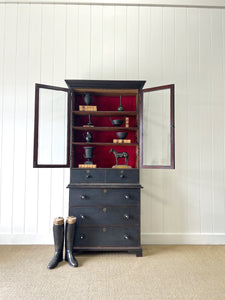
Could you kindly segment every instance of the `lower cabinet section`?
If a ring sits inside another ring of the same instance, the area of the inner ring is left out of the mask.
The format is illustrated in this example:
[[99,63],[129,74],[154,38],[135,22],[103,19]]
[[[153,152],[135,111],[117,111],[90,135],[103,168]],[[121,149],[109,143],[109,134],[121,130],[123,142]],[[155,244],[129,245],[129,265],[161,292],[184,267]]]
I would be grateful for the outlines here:
[[112,226],[92,227],[84,227],[78,226],[76,232],[74,244],[75,248],[84,247],[138,247],[140,244],[139,235],[140,237],[139,226],[123,227]]
[[106,170],[98,169],[92,170],[72,169],[71,174],[71,181],[68,186],[70,190],[69,195],[69,215],[77,216],[76,231],[74,241],[74,251],[78,252],[83,251],[126,251],[134,253],[138,256],[142,256],[142,252],[140,244],[140,196],[139,169],[123,170],[118,170],[110,169]]

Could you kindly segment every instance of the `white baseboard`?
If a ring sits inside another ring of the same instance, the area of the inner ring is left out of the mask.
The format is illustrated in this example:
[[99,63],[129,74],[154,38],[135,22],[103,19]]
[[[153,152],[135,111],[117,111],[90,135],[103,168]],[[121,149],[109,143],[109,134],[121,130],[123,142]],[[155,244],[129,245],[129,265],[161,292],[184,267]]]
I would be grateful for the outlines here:
[[[162,233],[141,233],[141,243],[144,244],[181,244],[179,245],[186,244],[200,244],[205,245],[203,244],[213,245],[220,244],[225,245],[225,233],[205,233],[201,234],[197,233],[166,233],[168,234]],[[47,235],[33,234],[0,234],[0,245],[24,245],[47,244],[53,244],[53,238],[52,234]]]
[[141,236],[141,243],[144,244],[181,244],[179,245],[194,244],[198,245],[200,244],[205,245],[203,244],[213,245],[220,244],[224,245],[225,243],[225,234],[223,233],[165,233],[143,233]]
[[26,245],[49,244],[53,244],[53,236],[49,234],[50,235],[31,234],[0,234],[0,245]]

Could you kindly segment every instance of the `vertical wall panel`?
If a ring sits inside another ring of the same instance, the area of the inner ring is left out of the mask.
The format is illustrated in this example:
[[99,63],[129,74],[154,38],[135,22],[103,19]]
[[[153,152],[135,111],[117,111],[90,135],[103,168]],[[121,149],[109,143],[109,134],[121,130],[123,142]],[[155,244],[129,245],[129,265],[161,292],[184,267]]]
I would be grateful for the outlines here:
[[[3,109],[4,89],[4,66],[5,38],[5,5],[0,6],[0,170],[3,168],[2,167],[2,162],[3,158],[2,154],[3,130]],[[2,172],[0,171],[0,210],[1,211],[1,207],[2,197],[1,193],[2,181]],[[0,226],[1,224],[1,213],[0,214]]]
[[[54,31],[55,11],[55,7],[51,5],[42,5],[41,42],[41,58],[40,62],[41,64],[40,68],[41,73],[40,82],[53,85],[54,71]],[[49,228],[51,213],[52,189],[52,169],[47,169],[41,168],[39,170],[39,174],[38,197],[39,195],[38,204],[38,233],[43,234],[47,232],[46,228]],[[49,140],[47,145],[46,143],[46,147],[51,147],[51,141]],[[49,130],[49,134],[51,134],[51,125],[45,130]],[[52,111],[48,117],[52,120]],[[51,100],[53,99],[49,99],[49,104]]]
[[[187,92],[188,114],[188,141],[187,145],[188,165],[187,175],[188,191],[188,202],[186,207],[188,216],[187,222],[190,232],[199,232],[201,228],[200,223],[200,190],[199,186],[200,170],[200,149],[199,145],[200,125],[200,107],[198,99],[200,98],[198,84],[200,76],[199,63],[199,15],[198,10],[192,9],[187,10],[187,42],[188,46],[187,55]],[[193,134],[194,131],[198,134]]]
[[201,77],[199,80],[200,95],[199,99],[200,105],[200,120],[201,118],[200,127],[200,186],[201,226],[201,232],[212,232],[213,228],[212,209],[213,209],[212,196],[212,158],[212,109],[212,75],[211,71],[213,67],[212,48],[212,21],[211,14],[207,10],[199,9],[199,35],[200,49],[199,60]]
[[2,145],[1,170],[1,232],[11,232],[12,230],[13,196],[14,164],[14,144],[15,110],[15,98],[16,72],[17,40],[17,15],[18,5],[6,5],[5,12],[5,35],[3,63],[3,90],[4,92],[2,100],[3,113],[2,124]]
[[126,58],[127,64],[127,79],[131,80],[135,80],[139,78],[139,8],[135,7],[127,7],[127,35],[126,39],[127,43],[126,49],[127,48]]
[[[29,19],[29,31],[28,44],[29,48],[27,60],[28,62],[27,93],[27,99],[24,98],[24,101],[27,101],[27,117],[26,122],[27,126],[26,133],[27,144],[26,151],[26,183],[25,206],[25,232],[28,234],[33,234],[37,233],[38,211],[38,204],[39,196],[38,192],[39,180],[39,169],[32,169],[33,163],[33,147],[34,125],[34,101],[35,83],[41,83],[41,51],[42,41],[41,37],[42,25],[42,5],[37,5],[33,6],[31,5],[29,10],[30,14]],[[42,215],[39,216],[42,218]]]
[[213,206],[212,210],[213,216],[213,232],[223,232],[222,228],[225,228],[225,223],[224,212],[225,208],[224,193],[224,146],[221,142],[224,138],[224,101],[225,97],[224,92],[224,72],[223,65],[224,61],[223,54],[225,50],[223,47],[224,31],[224,26],[222,18],[222,10],[213,10],[211,13],[211,22],[212,28],[211,35],[212,49],[212,53],[213,64],[211,69],[212,79],[211,86],[212,84],[212,98],[211,107],[213,116],[212,117],[212,125],[213,129],[212,134],[212,179],[213,177],[212,186],[212,196]]
[[175,116],[176,170],[141,170],[142,196],[142,233],[145,238],[143,242],[183,242],[194,241],[196,234],[202,241],[201,236],[219,236],[219,242],[224,241],[225,226],[224,179],[225,162],[224,158],[225,76],[225,14],[223,9],[215,9],[183,8],[99,5],[9,4],[0,4],[0,176],[0,230],[2,235],[21,234],[23,241],[31,234],[33,238],[30,242],[45,242],[51,232],[53,217],[61,215],[66,217],[68,210],[68,197],[69,169],[36,169],[32,168],[33,150],[34,91],[35,82],[53,85],[66,86],[64,79],[134,79],[147,80],[145,88],[170,83],[175,83]]
[[94,6],[92,7],[91,8],[91,28],[90,26],[91,32],[90,40],[91,42],[90,73],[90,79],[102,79],[103,69],[103,10],[102,6]]
[[90,6],[80,5],[79,8],[79,13],[78,18],[79,22],[78,27],[78,39],[76,42],[76,47],[78,47],[78,76],[79,78],[88,79],[90,76],[90,69],[91,47],[91,43],[90,38],[91,26],[90,28],[91,20],[91,11]]
[[115,77],[118,79],[126,79],[126,70],[127,62],[126,58],[127,46],[126,40],[127,24],[127,8],[124,6],[116,6],[115,9]]
[[[150,59],[151,61],[151,54],[150,49],[151,45],[150,41],[151,35],[150,36],[151,25],[150,27],[151,21],[151,9],[144,7],[140,7],[139,22],[139,73],[140,79],[146,80],[145,88],[152,86],[151,81],[151,72],[148,71],[151,69]],[[151,199],[154,195],[153,188],[149,190],[145,188],[141,190],[142,205],[141,206],[141,217],[142,223],[141,221],[142,229],[141,227],[142,232],[153,232],[153,222],[152,218],[149,218],[149,213],[151,216],[153,211],[152,206],[152,199]],[[147,183],[153,187],[153,178],[152,173],[147,170],[143,170],[140,172],[142,185],[146,186]]]
[[113,6],[104,6],[103,9],[103,17],[102,21],[103,25],[103,30],[102,35],[103,33],[102,50],[102,56],[103,62],[102,67],[103,67],[102,71],[102,75],[104,79],[115,79],[115,7]]
[[[175,8],[163,8],[162,13],[163,18],[162,21],[162,30],[163,34],[162,39],[162,84],[166,84],[176,82],[176,78],[175,59],[176,61],[175,52]],[[164,232],[179,232],[180,228],[179,224],[182,212],[180,210],[180,205],[182,202],[182,198],[179,194],[178,196],[174,195],[174,188],[176,183],[175,179],[176,173],[172,170],[162,170],[163,185],[163,189],[164,193],[163,196],[164,200],[163,211],[164,226],[163,229]],[[180,217],[174,218],[175,215]],[[167,145],[163,146],[163,148]]]
[[13,193],[13,209],[12,218],[13,232],[24,233],[25,205],[25,201],[26,165],[26,132],[27,98],[27,88],[28,66],[28,62],[27,57],[28,57],[29,13],[29,6],[25,5],[18,5],[17,27],[16,50],[16,56],[15,73],[16,77],[15,86],[15,99],[14,134],[14,140],[12,141],[14,145],[14,152],[13,154],[14,158],[13,162],[14,162]]
[[[54,72],[53,73],[53,84],[57,86],[65,86],[64,78],[65,80],[66,70],[65,71],[66,62],[66,6],[56,5],[54,15],[54,34],[53,38],[54,40],[54,44],[53,48],[54,50],[53,54],[54,58],[53,65]],[[54,217],[64,215],[64,191],[66,188],[67,182],[64,181],[65,170],[60,168],[58,169],[52,169],[51,186],[51,196],[50,219],[50,223],[49,225],[51,229]],[[67,132],[67,106],[64,106],[63,115],[65,116],[64,121],[64,133],[63,131],[64,140],[66,140]],[[53,112],[54,110],[54,102],[53,104]],[[58,132],[55,132],[56,137]]]
[[78,62],[79,48],[78,50],[79,38],[79,7],[77,6],[67,6],[66,30],[66,78],[69,79],[74,78],[78,78]]
[[[186,183],[187,179],[188,157],[187,147],[188,143],[188,113],[187,90],[187,49],[189,45],[187,43],[187,9],[175,8],[175,57],[176,95],[175,120],[176,134],[175,138],[176,144],[176,172],[175,183],[176,187],[174,190],[174,196],[177,201],[179,216],[177,219],[177,226],[181,232],[188,230],[187,225],[188,220],[187,213],[188,197],[187,195],[188,187]],[[177,140],[179,142],[177,145]]]

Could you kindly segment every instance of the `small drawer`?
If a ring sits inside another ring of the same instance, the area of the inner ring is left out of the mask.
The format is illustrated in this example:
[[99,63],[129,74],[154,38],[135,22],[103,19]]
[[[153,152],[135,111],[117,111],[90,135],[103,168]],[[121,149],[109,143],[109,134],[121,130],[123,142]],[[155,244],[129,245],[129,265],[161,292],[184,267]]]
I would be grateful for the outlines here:
[[113,227],[108,226],[94,227],[87,227],[77,226],[74,243],[74,247],[132,247],[136,247],[140,246],[140,240],[139,236],[140,234],[140,230],[138,226],[122,227]]
[[106,182],[109,183],[139,183],[139,170],[137,169],[112,169],[106,171]]
[[71,169],[71,183],[104,183],[105,179],[105,171],[100,169]]
[[83,188],[81,189],[70,189],[69,196],[69,207],[76,206],[88,206],[92,205],[101,204],[102,202],[102,198],[103,190],[101,189],[95,189]]
[[140,219],[140,206],[134,207],[109,207],[72,207],[69,214],[77,217],[77,226],[90,225],[117,225],[139,225]]

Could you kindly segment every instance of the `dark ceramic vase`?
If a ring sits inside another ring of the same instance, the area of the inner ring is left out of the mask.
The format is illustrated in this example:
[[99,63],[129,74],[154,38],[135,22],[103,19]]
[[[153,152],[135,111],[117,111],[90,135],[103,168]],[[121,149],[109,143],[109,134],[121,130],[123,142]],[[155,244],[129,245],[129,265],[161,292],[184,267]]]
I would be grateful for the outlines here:
[[90,160],[93,158],[93,152],[95,147],[83,147],[85,152],[84,157],[85,158],[88,160],[83,164],[92,164],[94,163]]
[[90,93],[86,93],[83,98],[84,98],[84,101],[86,105],[88,105],[92,104],[93,100],[94,100],[92,95]]

